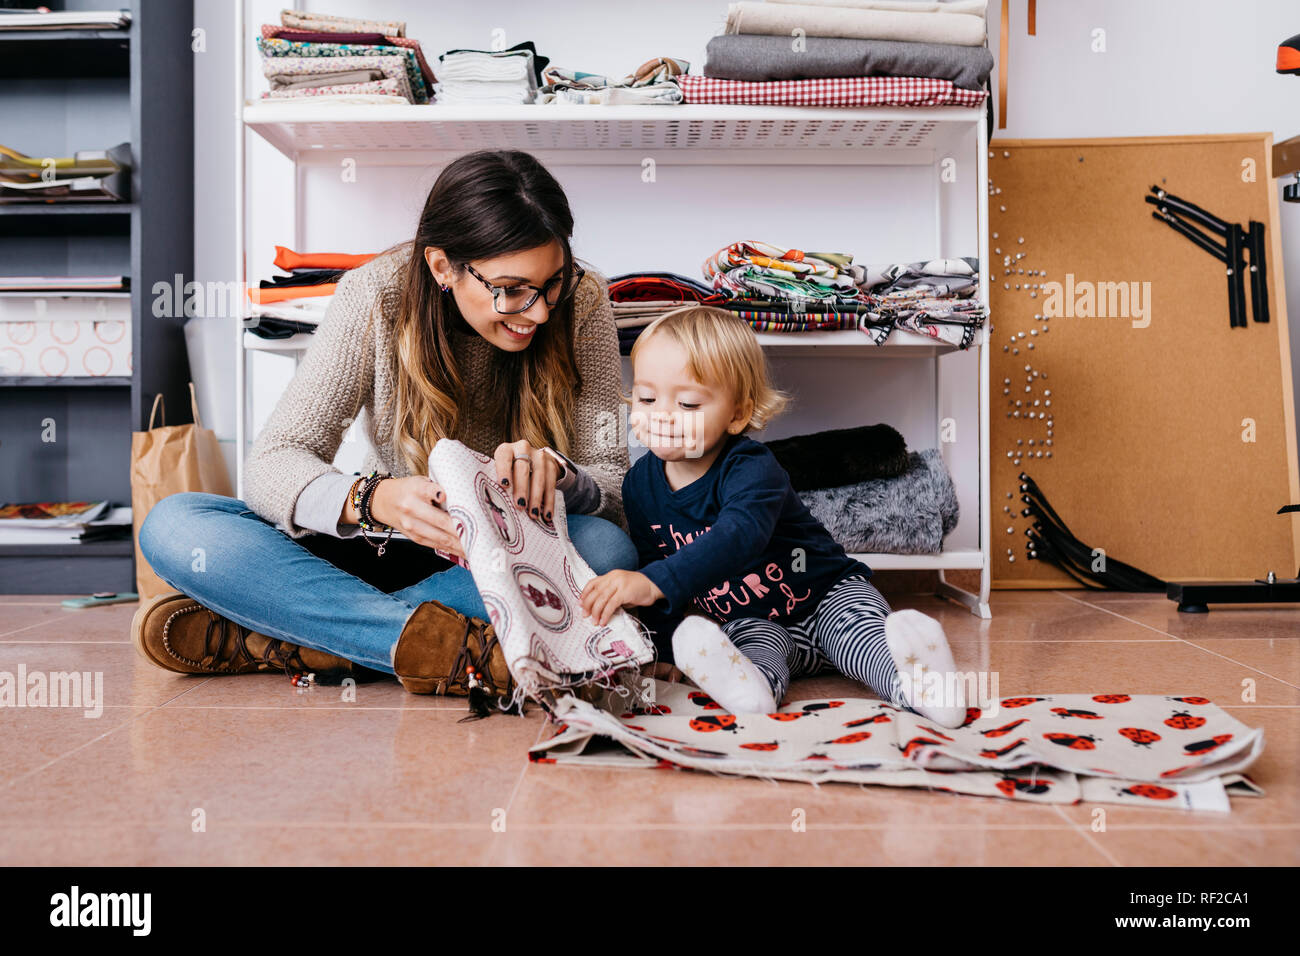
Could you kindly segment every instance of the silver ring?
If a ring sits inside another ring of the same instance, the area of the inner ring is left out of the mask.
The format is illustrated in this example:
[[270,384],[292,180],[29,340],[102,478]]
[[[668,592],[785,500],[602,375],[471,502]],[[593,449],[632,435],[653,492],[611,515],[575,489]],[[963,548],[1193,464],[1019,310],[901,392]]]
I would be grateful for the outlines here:
[[526,455],[515,455],[514,458],[515,461],[527,461],[531,467],[531,457]]

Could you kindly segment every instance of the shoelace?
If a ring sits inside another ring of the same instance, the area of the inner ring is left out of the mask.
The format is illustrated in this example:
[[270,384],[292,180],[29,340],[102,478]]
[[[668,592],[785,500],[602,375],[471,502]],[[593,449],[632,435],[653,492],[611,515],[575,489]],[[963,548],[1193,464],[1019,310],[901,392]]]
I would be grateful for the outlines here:
[[234,670],[239,666],[240,658],[251,664],[265,664],[283,669],[290,676],[307,671],[300,657],[300,648],[291,644],[293,652],[286,652],[284,642],[278,639],[268,638],[267,650],[259,657],[247,647],[247,638],[253,631],[207,609],[209,617],[205,631],[204,646],[205,657],[202,666],[215,666],[206,662],[222,660],[230,635],[228,624],[234,629],[234,654],[229,659],[226,669]]
[[488,667],[488,663],[498,642],[494,629],[490,639],[487,638],[487,625],[481,625],[477,628],[480,649],[476,658],[469,649],[470,635],[476,630],[473,620],[468,620],[461,640],[461,644],[448,679],[450,683],[467,683],[465,676],[468,667],[472,667],[479,675],[490,691],[495,694],[503,693],[503,689],[498,689]]

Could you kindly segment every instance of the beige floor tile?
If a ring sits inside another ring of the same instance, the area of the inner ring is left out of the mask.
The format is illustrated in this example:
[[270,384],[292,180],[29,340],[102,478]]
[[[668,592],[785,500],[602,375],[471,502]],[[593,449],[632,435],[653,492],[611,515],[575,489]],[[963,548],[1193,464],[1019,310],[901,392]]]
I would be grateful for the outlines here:
[[92,682],[101,674],[104,705],[108,707],[153,707],[194,690],[212,678],[187,677],[162,670],[142,658],[130,644],[89,641],[84,643],[57,641],[46,643],[0,643],[0,670],[17,677],[23,667],[29,677],[34,673],[75,672],[91,675]]
[[574,766],[538,764],[529,767],[511,808],[511,824],[578,828],[591,819],[625,828],[686,826],[699,828],[762,825],[787,829],[800,810],[809,825],[862,825],[958,829],[997,826],[1062,828],[1069,825],[1052,806],[913,789],[829,783],[819,787],[793,782],[771,782],[749,778],[719,778],[706,772],[650,769],[579,768]]
[[1052,592],[995,592],[991,601],[992,617],[989,621],[977,618],[964,607],[943,599],[924,595],[913,595],[890,602],[892,608],[912,607],[935,618],[941,623],[951,644],[979,641],[1002,642],[1124,641],[1133,642],[1170,640],[1169,636],[1115,616],[1102,608],[1081,603]]
[[[339,688],[317,686],[300,693],[279,675],[189,679],[151,666],[127,643],[133,604],[66,612],[56,596],[0,595],[0,670],[102,672],[106,708],[100,718],[86,719],[78,709],[0,709],[0,864],[97,865],[533,863],[761,864],[1100,865],[1296,865],[1300,829],[1300,643],[1285,637],[1300,621],[1292,609],[1227,609],[1196,617],[1180,615],[1160,596],[1038,590],[993,592],[993,620],[981,621],[960,606],[926,594],[890,595],[894,608],[916,607],[944,623],[959,667],[997,673],[999,694],[1118,692],[1206,696],[1267,735],[1263,757],[1248,773],[1268,792],[1263,799],[1234,798],[1232,814],[1196,814],[1108,805],[1106,832],[1090,830],[1092,805],[1048,806],[903,789],[763,782],[681,771],[584,769],[526,763],[525,754],[543,728],[541,714],[460,724],[464,701],[407,695],[393,680],[357,685],[356,701],[344,701]],[[787,700],[869,695],[865,688],[835,674],[796,681]],[[1243,678],[1256,681],[1257,706],[1240,705]],[[192,832],[193,809],[206,811],[206,833]],[[803,810],[807,832],[791,832],[794,810]],[[491,828],[504,809],[505,833]]]
[[1137,826],[1090,834],[1100,849],[1122,866],[1187,866],[1191,867],[1300,866],[1300,824],[1261,827],[1146,829]]
[[[1002,589],[995,588],[991,590],[990,604],[995,612],[1000,605],[1049,604],[1059,603],[1065,599],[1063,595],[1074,593],[1057,589]],[[1078,593],[1083,593],[1081,589]]]
[[806,832],[792,832],[789,822],[751,827],[671,829],[629,829],[596,825],[576,828],[534,829],[514,825],[498,836],[488,862],[500,865],[584,865],[603,864],[666,866],[729,865],[788,866],[1044,866],[1107,866],[1112,862],[1077,830],[1066,827],[1051,829],[955,829],[830,827],[822,830],[810,825]]
[[80,609],[63,608],[58,602],[49,604],[24,604],[8,603],[0,606],[0,643],[45,642],[65,641],[70,642],[100,641],[107,642],[125,642],[130,640],[130,625],[137,603],[104,606]]
[[962,645],[953,647],[957,666],[963,669],[988,669],[997,674],[1001,696],[1029,693],[1116,693],[1206,696],[1222,706],[1240,703],[1243,678],[1255,679],[1259,702],[1281,705],[1300,705],[1300,689],[1186,642],[1173,642],[1096,644],[1088,642],[1030,644],[1026,643],[997,644],[970,654]]
[[209,829],[275,821],[345,827],[360,824],[491,824],[494,810],[505,809],[526,765],[525,752],[541,731],[540,718],[457,724],[456,717],[440,711],[305,711],[285,714],[251,710],[215,711],[163,707],[152,711],[79,752],[8,788],[0,805],[0,826],[57,822],[63,826],[158,825],[188,828],[195,808],[205,811]]
[[84,752],[106,734],[119,731],[123,725],[148,712],[149,707],[111,706],[103,709],[99,717],[87,717],[85,710],[66,708],[6,708],[0,711],[0,802],[4,802],[4,788],[73,753]]
[[1172,636],[1189,640],[1284,639],[1300,645],[1300,605],[1279,605],[1266,608],[1258,605],[1214,605],[1208,614],[1191,614],[1178,612],[1175,603],[1165,598],[1122,596],[1102,593],[1077,596],[1078,600]]
[[[1242,680],[1254,676],[1256,671],[1272,680],[1257,680],[1259,696],[1253,703],[1268,704],[1280,704],[1289,702],[1286,698],[1275,699],[1264,692],[1276,681],[1292,689],[1300,689],[1300,639],[1230,639],[1216,640],[1203,638],[1187,642],[1206,653],[1222,659],[1229,666],[1240,670]],[[1238,702],[1245,703],[1238,694]]]
[[[319,685],[303,688],[293,686],[286,675],[279,672],[219,677],[203,681],[202,686],[174,702],[176,707],[222,709],[252,708],[262,710],[292,709],[297,710],[440,710],[459,717],[468,714],[467,701],[461,697],[407,694],[395,678],[358,683],[351,687]],[[176,674],[175,683],[184,685],[195,679]]]
[[235,824],[210,825],[205,832],[195,832],[188,826],[0,826],[0,865],[49,866],[440,866],[478,865],[486,862],[495,836],[488,825],[387,827],[299,825],[286,819],[255,826]]

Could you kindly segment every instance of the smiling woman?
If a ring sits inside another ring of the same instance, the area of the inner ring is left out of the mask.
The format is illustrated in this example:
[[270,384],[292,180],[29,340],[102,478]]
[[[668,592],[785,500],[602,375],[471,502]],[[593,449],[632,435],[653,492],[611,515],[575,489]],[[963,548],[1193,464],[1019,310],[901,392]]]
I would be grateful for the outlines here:
[[[161,596],[138,611],[133,632],[139,650],[158,666],[186,673],[239,673],[283,667],[333,675],[354,673],[354,665],[398,676],[408,688],[464,689],[466,658],[490,678],[504,674],[483,603],[466,568],[430,564],[433,547],[459,556],[461,547],[440,486],[423,474],[429,451],[439,439],[453,438],[495,458],[499,479],[517,507],[549,522],[556,490],[563,491],[573,545],[597,573],[636,566],[636,551],[624,530],[620,483],[629,463],[626,443],[618,437],[621,375],[615,327],[603,276],[576,263],[569,243],[574,224],[567,200],[553,176],[533,157],[520,151],[481,151],[458,158],[442,171],[423,205],[414,239],[395,246],[343,277],[310,348],[249,453],[244,501],[197,493],[174,494],[154,507],[140,530],[141,549],[154,570],[181,593]],[[363,411],[372,449],[360,477],[343,474],[331,464],[345,432]],[[394,530],[424,548],[383,558]],[[358,558],[371,572],[350,573]],[[275,591],[249,585],[275,580]]]

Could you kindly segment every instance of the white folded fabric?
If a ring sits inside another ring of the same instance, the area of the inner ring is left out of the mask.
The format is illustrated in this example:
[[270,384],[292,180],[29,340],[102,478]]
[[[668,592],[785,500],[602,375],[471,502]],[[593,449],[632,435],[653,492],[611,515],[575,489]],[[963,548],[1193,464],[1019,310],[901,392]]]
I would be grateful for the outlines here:
[[440,57],[437,72],[438,83],[433,84],[437,102],[444,105],[466,105],[492,103],[507,104],[533,103],[537,97],[537,87],[533,56],[529,50],[495,52],[463,51],[445,54]]
[[644,105],[677,105],[683,103],[683,95],[677,83],[669,82],[638,87],[623,87],[615,86],[592,90],[564,89],[541,95],[539,102],[546,104]]
[[532,102],[535,91],[531,95],[528,90],[516,83],[477,82],[464,84],[452,84],[434,83],[434,89],[437,103],[444,105],[460,105],[486,103],[515,104]]
[[532,54],[528,51],[494,54],[475,51],[466,51],[452,54],[444,54],[439,60],[438,79],[443,82],[456,81],[511,80],[524,79],[532,73]]

